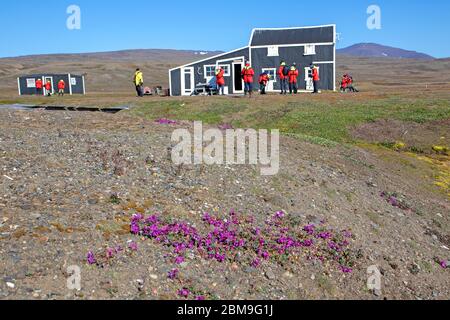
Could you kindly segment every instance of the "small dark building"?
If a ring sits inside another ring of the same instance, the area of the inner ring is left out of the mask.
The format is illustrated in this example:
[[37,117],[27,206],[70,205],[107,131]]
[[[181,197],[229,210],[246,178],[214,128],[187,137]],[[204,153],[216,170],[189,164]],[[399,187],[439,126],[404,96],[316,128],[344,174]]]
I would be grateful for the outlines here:
[[313,64],[317,66],[320,76],[320,90],[336,90],[335,68],[336,46],[336,25],[323,25],[325,26],[270,29],[254,29],[248,46],[223,54],[188,64],[169,70],[170,94],[174,96],[191,95],[197,84],[210,82],[215,76],[215,68],[219,66],[225,69],[225,92],[229,94],[239,94],[244,92],[244,86],[240,73],[248,60],[255,71],[254,88],[257,88],[258,75],[264,72],[268,73],[273,77],[268,85],[268,92],[279,91],[281,87],[277,75],[277,69],[283,60],[289,65],[296,63],[300,73],[298,80],[298,86],[301,91],[313,91],[310,65]]
[[[18,87],[19,95],[34,95],[37,93],[36,86],[36,80],[41,79],[44,85],[49,79],[52,84],[52,93],[58,93],[58,82],[62,79],[66,83],[65,90],[65,94],[71,95],[74,94],[86,94],[85,85],[85,81],[84,76],[75,75],[71,74],[36,74],[34,75],[29,75],[20,77],[17,79],[18,83]],[[42,95],[48,95],[44,87]]]

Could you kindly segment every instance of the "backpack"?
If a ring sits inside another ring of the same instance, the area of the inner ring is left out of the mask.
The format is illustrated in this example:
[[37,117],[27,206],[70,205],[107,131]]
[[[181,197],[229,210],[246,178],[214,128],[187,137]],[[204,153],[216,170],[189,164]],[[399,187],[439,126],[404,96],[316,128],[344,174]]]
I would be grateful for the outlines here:
[[284,76],[288,76],[289,74],[290,68],[287,66],[286,65],[283,69],[283,74]]

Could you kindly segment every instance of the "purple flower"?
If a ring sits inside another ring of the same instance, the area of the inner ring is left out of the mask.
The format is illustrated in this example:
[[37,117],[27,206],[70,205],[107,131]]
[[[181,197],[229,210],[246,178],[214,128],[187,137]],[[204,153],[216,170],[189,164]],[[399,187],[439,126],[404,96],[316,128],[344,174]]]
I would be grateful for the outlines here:
[[178,291],[178,295],[185,298],[188,298],[190,294],[190,290],[186,288],[184,288]]
[[196,296],[195,299],[197,301],[202,301],[206,300],[205,296],[199,295],[201,296]]
[[261,255],[264,260],[268,260],[270,255],[268,255],[270,254],[266,251],[261,254]]
[[168,278],[173,280],[173,279],[177,278],[179,271],[178,269],[175,269],[171,270],[168,274]]
[[352,273],[353,271],[353,269],[348,267],[342,266],[341,267],[341,271],[344,273]]
[[448,264],[447,266],[447,261],[441,261],[440,264],[441,267],[445,269],[450,266]]
[[87,256],[87,260],[88,264],[92,265],[96,263],[96,260],[93,252],[89,251],[91,252],[88,252]]
[[185,260],[185,258],[181,256],[178,256],[175,261],[176,264],[182,264]]
[[107,258],[109,259],[113,258],[115,253],[116,253],[115,249],[111,248],[107,248],[106,253]]
[[279,211],[275,214],[275,218],[280,219],[284,217],[285,215],[286,214],[282,211]]
[[310,235],[312,235],[314,233],[315,229],[315,225],[311,224],[312,225],[308,225],[303,228],[303,230],[309,234]]
[[252,262],[251,266],[255,268],[258,268],[260,266],[261,262],[261,261],[260,259],[256,259]]
[[128,248],[133,251],[137,251],[138,250],[138,246],[136,242],[133,241],[129,242],[128,247]]
[[135,223],[132,223],[131,226],[131,233],[136,235],[139,234],[140,230],[139,226]]

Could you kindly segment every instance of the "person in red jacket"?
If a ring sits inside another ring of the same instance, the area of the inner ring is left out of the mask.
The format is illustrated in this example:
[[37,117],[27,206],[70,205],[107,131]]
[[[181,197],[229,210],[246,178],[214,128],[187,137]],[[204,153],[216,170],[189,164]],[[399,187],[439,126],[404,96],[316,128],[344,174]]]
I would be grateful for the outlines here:
[[42,81],[41,79],[37,79],[35,85],[36,91],[36,95],[39,95],[37,96],[44,94],[42,93],[43,85]]
[[265,72],[261,74],[259,78],[260,90],[260,94],[264,95],[265,93],[266,95],[266,88],[267,84],[270,79],[270,75],[266,72]]
[[58,95],[60,96],[64,96],[65,87],[65,83],[64,80],[61,79],[58,83]]
[[44,87],[45,87],[46,92],[47,96],[51,96],[52,92],[52,85],[50,80],[48,80],[45,85]]
[[341,84],[341,89],[340,87],[341,92],[345,92],[347,91],[348,83],[348,76],[349,75],[345,74],[342,79]]
[[216,73],[216,81],[217,89],[219,93],[219,95],[224,95],[225,83],[224,75],[225,73],[224,69],[220,67],[219,66],[216,70],[215,75]]
[[311,64],[312,76],[314,87],[314,92],[312,93],[316,94],[319,93],[319,80],[320,82],[319,72],[316,66],[312,65]]
[[297,94],[298,92],[297,77],[298,79],[299,73],[299,72],[296,66],[296,63],[294,63],[292,67],[290,69],[288,77],[289,77],[289,88],[290,94]]
[[287,94],[288,80],[288,75],[289,69],[287,65],[286,66],[286,62],[282,61],[279,68],[277,73],[280,80],[281,92],[280,94]]
[[242,77],[244,81],[244,85],[245,89],[244,88],[245,95],[249,94],[250,98],[252,96],[253,86],[253,78],[255,73],[254,72],[253,68],[251,67],[249,62],[247,62],[246,65],[242,71]]

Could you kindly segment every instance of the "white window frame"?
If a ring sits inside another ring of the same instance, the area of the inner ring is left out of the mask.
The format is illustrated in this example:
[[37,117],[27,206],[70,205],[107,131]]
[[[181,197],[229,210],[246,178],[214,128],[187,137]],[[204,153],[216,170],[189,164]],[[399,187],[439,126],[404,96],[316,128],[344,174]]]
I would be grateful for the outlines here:
[[266,72],[267,71],[273,71],[274,73],[274,77],[269,80],[274,82],[272,83],[277,83],[277,68],[262,68],[262,73]]
[[305,57],[307,55],[315,55],[316,53],[316,46],[312,44],[308,44],[304,46],[304,53]]
[[271,46],[267,47],[268,52],[267,56],[270,57],[278,57],[279,55],[279,46]]
[[[204,65],[204,78],[209,81],[210,80],[214,77],[215,77],[215,75],[216,65]],[[207,68],[212,68],[212,75],[208,76],[207,73],[208,75],[207,71]]]
[[228,64],[219,64],[219,67],[223,68],[225,72],[224,75],[226,77],[227,77],[231,76],[231,72],[230,65]]

